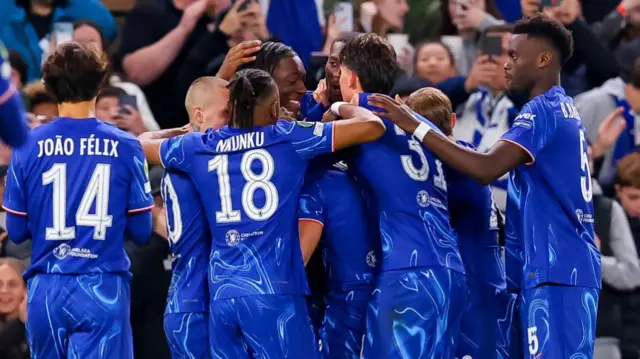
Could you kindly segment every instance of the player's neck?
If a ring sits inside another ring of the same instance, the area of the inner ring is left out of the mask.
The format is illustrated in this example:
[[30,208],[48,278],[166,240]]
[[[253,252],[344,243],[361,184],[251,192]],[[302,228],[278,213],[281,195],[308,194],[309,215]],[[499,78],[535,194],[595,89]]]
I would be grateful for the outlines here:
[[560,79],[559,74],[557,77],[546,79],[542,79],[534,85],[529,94],[529,101],[549,91],[552,87],[560,85]]
[[59,117],[62,117],[74,119],[83,119],[88,118],[95,117],[95,101],[91,100],[93,101],[89,101],[74,103],[64,103],[58,104],[58,109]]

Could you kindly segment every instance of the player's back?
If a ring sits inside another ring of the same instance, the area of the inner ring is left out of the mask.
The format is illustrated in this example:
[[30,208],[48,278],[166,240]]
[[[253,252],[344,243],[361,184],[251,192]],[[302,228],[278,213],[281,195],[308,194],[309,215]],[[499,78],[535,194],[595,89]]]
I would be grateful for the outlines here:
[[211,247],[211,236],[201,198],[194,184],[185,173],[166,171],[162,181],[162,195],[167,216],[167,228],[172,260],[172,280],[169,290],[166,313],[201,312],[208,312],[208,286],[207,281],[208,263]]
[[128,213],[149,209],[148,182],[134,181],[134,178],[146,178],[146,165],[139,142],[133,137],[111,125],[106,124],[94,118],[82,119],[58,118],[51,123],[35,129],[26,145],[18,150],[14,156],[12,166],[23,178],[26,186],[23,190],[33,242],[31,264],[25,277],[40,273],[66,274],[111,273],[129,276],[130,262],[124,250],[124,237]]
[[280,121],[275,125],[245,130],[226,126],[216,131],[209,131],[204,134],[190,134],[163,142],[161,152],[165,168],[186,171],[194,182],[201,196],[207,200],[203,202],[213,238],[212,251],[210,259],[210,299],[214,300],[260,294],[301,295],[309,294],[298,236],[297,211],[299,197],[309,159],[319,154],[331,152],[333,148],[331,124]]
[[[341,293],[347,293],[353,290],[357,293],[360,289],[365,290],[367,298],[371,292],[367,289],[374,284],[376,262],[375,239],[371,234],[363,202],[358,189],[349,175],[343,171],[335,169],[314,170],[308,173],[300,200],[301,207],[305,207],[308,201],[319,201],[322,213],[323,223],[323,234],[321,242],[323,257],[328,278],[329,291],[335,291]],[[310,203],[309,208],[316,207]]]
[[[361,145],[355,150],[350,164],[359,180],[364,180],[375,197],[375,203],[379,211],[379,218],[382,253],[381,271],[398,269],[427,266],[437,266],[444,267],[464,273],[458,249],[456,236],[450,225],[448,212],[447,185],[442,163],[434,157],[430,151],[387,119],[383,118],[386,128],[385,134],[377,141]],[[360,103],[367,108],[367,94],[361,94]]]
[[[449,203],[449,210],[452,226],[457,234],[459,249],[467,276],[478,282],[502,289],[506,289],[505,272],[502,256],[502,251],[499,244],[498,210],[494,202],[490,186],[480,184],[472,178],[448,168],[446,172],[449,189],[448,195]],[[456,141],[460,145],[475,150],[474,146],[461,141]]]
[[515,268],[508,262],[522,258],[519,266],[525,270],[520,275],[520,284],[529,289],[545,282],[596,288],[600,286],[600,255],[594,243],[592,194],[585,129],[571,98],[559,87],[554,87],[524,106],[510,131],[502,138],[525,149],[534,160],[531,164],[518,166],[511,174],[507,206],[506,225],[507,268]]

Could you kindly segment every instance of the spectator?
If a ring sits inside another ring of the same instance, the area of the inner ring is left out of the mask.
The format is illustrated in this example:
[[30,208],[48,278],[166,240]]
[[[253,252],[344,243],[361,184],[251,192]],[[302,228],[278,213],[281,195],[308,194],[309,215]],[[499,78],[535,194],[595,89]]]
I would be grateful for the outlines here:
[[[454,138],[473,144],[479,151],[484,152],[491,148],[495,143],[510,127],[523,101],[510,94],[505,93],[506,86],[502,64],[506,63],[507,59],[508,42],[511,36],[512,27],[508,25],[500,25],[486,29],[485,36],[497,36],[502,38],[502,54],[490,56],[479,54],[471,71],[465,82],[465,88],[471,94],[466,102],[457,108],[458,120],[454,129]],[[507,174],[492,185],[496,203],[501,210],[505,210],[506,202]]]
[[9,53],[9,64],[10,62],[12,72],[11,75],[13,85],[20,91],[27,82],[28,70],[28,66],[22,57],[17,51],[11,50]]
[[72,22],[77,19],[84,18],[95,21],[106,35],[108,39],[115,39],[117,32],[116,24],[110,13],[99,0],[4,0],[0,14],[0,38],[9,49],[16,50],[28,64],[28,81],[37,80],[41,75],[41,64],[50,47],[51,35],[54,24],[64,22]]
[[184,97],[192,83],[198,78],[206,76],[215,76],[220,68],[230,48],[244,41],[255,40],[267,41],[270,36],[266,26],[266,20],[259,3],[255,2],[244,8],[243,1],[237,1],[232,7],[221,12],[217,20],[218,26],[203,36],[189,53],[187,58],[180,67],[175,95],[179,97]]
[[154,207],[152,211],[154,219],[154,232],[146,246],[138,246],[132,241],[125,242],[125,248],[131,260],[131,270],[133,277],[131,284],[131,322],[134,346],[134,358],[170,359],[171,357],[163,327],[163,319],[171,276],[171,263],[169,255],[169,246],[166,240],[162,237],[162,233],[158,234],[157,217],[163,210],[162,199],[160,195],[161,183],[164,169],[160,167],[153,167],[149,174],[152,194],[154,198]]
[[26,289],[26,284],[22,278],[22,274],[27,266],[20,260],[13,258],[0,258],[0,357],[7,359],[27,359],[30,357],[28,345],[26,339],[26,332],[25,328],[27,296]]
[[[634,68],[629,79],[618,77],[607,81],[600,87],[584,93],[575,98],[575,102],[587,132],[587,138],[594,143],[600,137],[601,126],[611,113],[614,117],[622,116],[617,125],[622,133],[620,137],[616,134],[617,141],[615,145],[605,150],[597,146],[593,149],[597,152],[603,151],[605,155],[604,162],[600,171],[594,174],[601,184],[606,187],[612,184],[616,169],[616,163],[623,157],[638,147],[640,138],[636,138],[635,124],[638,123],[640,110],[640,57],[634,62]],[[629,130],[622,132],[623,125]]]
[[[640,153],[632,153],[619,160],[615,183],[615,188],[617,200],[623,208],[627,216],[636,246],[636,248],[640,248]],[[625,314],[622,317],[622,329],[620,334],[621,344],[621,351],[624,359],[631,358],[637,359],[640,351],[640,289],[636,288],[631,292],[625,295],[621,299],[621,312]]]
[[592,31],[606,44],[615,49],[618,45],[631,41],[640,34],[640,0],[622,0],[619,5],[606,16],[603,20],[591,25]]
[[[152,3],[138,3],[127,16],[123,32],[119,53],[122,59],[119,63],[127,77],[143,89],[156,120],[161,128],[172,128],[187,124],[187,116],[183,104],[185,93],[176,94],[171,90],[175,88],[180,68],[189,55],[189,51],[210,32],[209,29],[216,27],[212,19],[230,4],[230,0],[159,0]],[[148,22],[153,21],[153,26]]]
[[46,119],[45,122],[49,122],[58,116],[58,108],[54,98],[46,91],[38,91],[30,95],[29,94],[30,111],[37,116],[42,116]]
[[96,100],[96,117],[105,122],[110,123],[136,136],[148,131],[137,109],[128,104],[123,105],[119,102],[122,95],[128,95],[121,88],[113,87],[106,87],[101,89]]
[[445,44],[440,41],[426,41],[418,45],[416,49],[415,64],[415,75],[419,76],[434,84],[440,83],[456,75],[456,71],[455,60],[450,48]]
[[[108,76],[107,82],[111,86],[119,88],[123,90],[126,94],[136,97],[137,108],[144,123],[144,127],[150,131],[154,131],[160,129],[150,109],[143,91],[135,84],[130,82],[124,82],[118,74],[111,72]],[[77,41],[87,41],[96,43],[101,50],[105,51],[106,46],[104,37],[99,27],[94,22],[87,20],[79,20],[74,23],[74,29],[73,38]]]
[[469,1],[459,0],[446,0],[442,2],[442,25],[441,29],[442,41],[450,47],[453,53],[458,72],[465,76],[469,74],[474,63],[477,53],[476,43],[479,37],[487,28],[505,23],[499,19],[499,14],[494,4],[493,0],[473,0]]
[[360,1],[359,12],[360,18],[358,23],[360,32],[372,32],[384,37],[390,32],[402,32],[404,28],[405,17],[409,10],[409,6],[407,0],[374,0],[372,1]]

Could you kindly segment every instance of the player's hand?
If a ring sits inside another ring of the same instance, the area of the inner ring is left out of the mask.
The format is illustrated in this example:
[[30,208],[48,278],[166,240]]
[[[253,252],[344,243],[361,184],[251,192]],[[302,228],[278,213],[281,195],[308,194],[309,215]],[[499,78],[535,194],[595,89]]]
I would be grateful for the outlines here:
[[415,118],[411,109],[406,105],[386,95],[379,94],[375,94],[368,97],[368,104],[371,106],[378,107],[386,112],[372,112],[376,115],[382,118],[387,118],[393,122],[406,132],[412,134],[418,126],[420,122]]
[[601,242],[600,238],[596,235],[595,234],[594,241],[596,246],[598,250],[601,250]]
[[220,69],[216,75],[216,77],[229,81],[230,81],[240,66],[256,60],[255,54],[260,51],[262,42],[258,40],[254,40],[252,41],[244,41],[230,49]]
[[542,0],[521,0],[521,6],[524,18],[525,17],[527,17],[532,16],[538,12],[540,12],[542,8],[541,1]]
[[243,23],[246,24],[250,22],[255,15],[255,8],[249,6],[242,11],[238,11],[240,7],[245,1],[236,1],[230,9],[227,14],[219,25],[218,28],[221,32],[229,36],[233,34],[243,26]]
[[298,117],[301,106],[299,101],[293,101],[291,100],[284,104],[284,108],[291,114],[294,119],[297,119]]
[[313,97],[317,104],[318,103],[322,103],[325,107],[329,106],[328,95],[327,91],[326,80],[325,79],[321,79],[318,84],[317,88],[316,89],[313,93]]
[[491,83],[495,77],[500,68],[495,62],[491,61],[488,55],[480,55],[476,60],[465,82],[465,89],[467,92],[471,92],[478,88],[480,85],[487,84]]
[[281,106],[279,114],[279,119],[281,119],[289,121],[296,121],[296,118],[294,114],[285,108]]
[[332,122],[337,120],[341,118],[340,117],[334,114],[331,110],[327,110],[323,115],[322,122],[326,123],[327,122]]
[[182,29],[187,33],[191,33],[194,28],[200,19],[207,9],[211,4],[211,0],[197,0],[185,8],[179,23],[178,27]]
[[598,137],[592,146],[593,158],[597,158],[604,154],[617,140],[626,127],[626,122],[622,116],[624,109],[623,107],[618,107],[605,118],[599,126],[598,131]]
[[130,112],[128,113],[120,113],[116,120],[116,126],[121,129],[129,132],[136,136],[148,131],[148,130],[144,124],[142,118],[140,114],[136,109],[129,105],[125,105],[123,108]]

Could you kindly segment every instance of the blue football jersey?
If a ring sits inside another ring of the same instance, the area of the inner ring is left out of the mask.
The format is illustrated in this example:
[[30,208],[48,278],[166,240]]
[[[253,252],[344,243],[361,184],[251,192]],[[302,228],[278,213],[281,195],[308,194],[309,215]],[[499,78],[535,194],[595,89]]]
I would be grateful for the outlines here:
[[95,118],[79,119],[59,118],[48,124],[36,128],[25,145],[13,152],[5,190],[3,207],[10,213],[27,216],[33,241],[31,263],[25,275],[27,278],[38,273],[65,274],[112,273],[129,275],[130,262],[124,249],[124,238],[128,214],[150,209],[152,205],[145,158],[140,144],[136,138]]
[[[467,276],[472,278],[480,283],[485,283],[502,290],[506,288],[504,262],[502,256],[502,250],[499,244],[498,209],[494,202],[490,186],[480,184],[472,178],[451,169],[447,168],[446,172],[449,189],[448,193],[449,209],[452,227],[457,232],[459,249]],[[473,145],[460,141],[456,141],[460,145],[475,150]]]
[[594,223],[591,180],[587,154],[587,141],[584,127],[571,98],[567,96],[562,88],[557,86],[527,103],[516,118],[512,127],[501,139],[521,147],[530,157],[530,163],[520,165],[510,173],[506,214],[506,245],[507,275],[525,290],[544,283],[554,283],[597,288],[601,286],[600,254],[594,243]]
[[9,145],[14,147],[18,147],[25,143],[28,135],[28,130],[25,119],[25,112],[19,95],[16,89],[12,84],[11,80],[12,70],[8,58],[8,53],[0,40],[0,138]]
[[201,198],[195,186],[188,176],[183,173],[166,171],[162,181],[161,190],[167,217],[167,224],[168,236],[172,258],[172,280],[169,290],[166,313],[201,312],[208,312],[208,290],[207,279],[208,263],[211,247],[211,236]]
[[[375,198],[374,205],[379,211],[379,224],[382,255],[381,264],[381,271],[428,266],[444,267],[465,273],[458,249],[456,234],[451,227],[448,211],[447,186],[443,165],[431,152],[389,120],[383,117],[386,128],[384,135],[377,141],[361,145],[352,152],[353,156],[349,162],[350,171],[354,172],[358,180],[366,183],[366,192],[372,193]],[[367,94],[362,94],[360,98],[361,106],[371,109],[367,104]],[[423,121],[428,121],[416,114]]]
[[[373,285],[376,265],[376,253],[374,245],[375,239],[369,230],[364,205],[357,187],[348,174],[336,169],[328,170],[315,170],[308,174],[301,195],[298,215],[300,219],[316,221],[323,225],[323,234],[320,245],[327,275],[329,290],[346,293],[355,288],[361,288]],[[366,291],[366,297],[370,296],[370,291]]]
[[333,124],[279,121],[276,125],[248,130],[237,129],[226,126],[216,131],[209,131],[204,134],[189,134],[164,141],[160,148],[162,161],[166,169],[184,172],[188,174],[201,196],[213,239],[209,270],[209,287],[211,300],[263,294],[299,295],[308,292],[298,233],[298,200],[309,160],[315,156],[333,151]]

